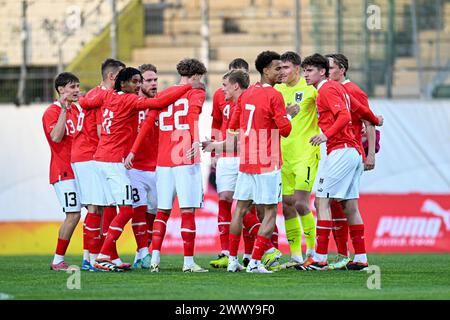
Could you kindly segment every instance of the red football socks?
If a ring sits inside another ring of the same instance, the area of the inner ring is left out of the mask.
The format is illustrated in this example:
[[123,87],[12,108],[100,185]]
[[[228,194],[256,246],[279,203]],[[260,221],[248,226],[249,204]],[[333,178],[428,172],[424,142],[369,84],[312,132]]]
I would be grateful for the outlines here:
[[147,213],[146,218],[148,230],[147,229],[148,237],[148,245],[149,247],[152,241],[152,237],[153,227],[154,221],[156,217],[156,214],[151,213]]
[[106,237],[109,227],[111,223],[116,216],[117,214],[117,210],[115,206],[113,207],[104,207],[103,210],[102,232],[103,237]]
[[250,234],[255,237],[257,236],[259,229],[259,228],[261,224],[257,216],[255,207],[252,207],[251,211],[244,216],[243,223],[243,227],[247,229],[249,234]]
[[138,250],[144,248],[148,246],[148,231],[147,233],[148,228],[146,218],[146,213],[147,207],[145,204],[144,206],[140,206],[133,209],[132,226],[133,231],[135,238]]
[[242,234],[244,242],[244,252],[245,254],[249,254],[251,255],[252,253],[256,237],[250,234],[249,235],[247,228],[244,227],[243,230]]
[[152,250],[156,250],[161,251],[162,243],[166,232],[167,222],[170,216],[161,211],[158,211],[155,218],[153,225],[152,242]]
[[196,231],[195,216],[193,212],[189,211],[182,211],[181,214],[182,219],[181,224],[181,236],[183,240],[184,248],[184,256],[188,256],[190,257],[194,255],[194,251]]
[[67,240],[58,238],[57,245],[55,253],[58,255],[64,256],[67,250],[67,248],[70,242],[70,240]]
[[348,234],[349,230],[348,228],[348,224],[345,213],[340,202],[335,201],[331,201],[330,207],[333,223],[333,228],[332,232],[336,243],[337,249],[339,254],[346,256],[348,255]]
[[240,235],[236,235],[231,233],[229,235],[229,242],[230,252],[230,256],[236,257],[238,253],[239,246],[240,240]]
[[325,255],[328,254],[329,235],[332,228],[332,221],[326,220],[318,220],[317,223],[316,229],[317,229],[316,233],[317,237],[317,246],[316,250],[317,254],[321,254]]
[[360,225],[350,225],[349,227],[351,240],[354,248],[355,254],[365,254],[366,252],[365,246],[364,231],[364,225],[362,224]]
[[132,218],[133,212],[133,208],[130,206],[121,206],[117,215],[110,224],[107,235],[100,252],[102,254],[111,256],[111,259],[114,259],[115,252],[116,240],[120,237],[127,222]]
[[256,239],[252,255],[252,259],[259,261],[261,260],[266,250],[272,246],[271,239],[258,235]]
[[219,201],[218,224],[219,233],[221,248],[223,250],[229,250],[229,238],[231,218],[231,213],[232,201],[220,200]]
[[85,219],[84,225],[87,241],[87,248],[91,254],[98,254],[100,251],[102,242],[101,235],[101,218],[100,214],[92,213],[88,212]]

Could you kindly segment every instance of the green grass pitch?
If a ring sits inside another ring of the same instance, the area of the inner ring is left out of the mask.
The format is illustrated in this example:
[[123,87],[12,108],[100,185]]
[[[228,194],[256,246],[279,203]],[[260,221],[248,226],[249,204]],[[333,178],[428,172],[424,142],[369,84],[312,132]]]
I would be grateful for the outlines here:
[[[285,270],[272,274],[227,273],[225,269],[210,269],[209,273],[195,274],[186,274],[181,272],[183,257],[179,255],[162,255],[161,273],[157,274],[151,273],[147,270],[136,270],[124,273],[80,272],[80,281],[81,289],[67,289],[67,282],[71,274],[61,271],[49,271],[50,256],[1,256],[0,261],[0,297],[12,299],[61,299],[65,300],[80,299],[120,299],[191,300],[202,299],[263,300],[348,299],[450,299],[450,254],[378,255],[373,254],[369,256],[371,264],[380,267],[380,289],[369,289],[367,283],[371,274],[359,271],[323,271],[319,272],[309,271]],[[199,255],[196,259],[197,263],[206,268],[213,255]],[[66,261],[70,264],[81,264],[81,256],[67,256]],[[130,261],[132,256],[125,256],[123,261]],[[287,257],[282,257],[285,262]]]

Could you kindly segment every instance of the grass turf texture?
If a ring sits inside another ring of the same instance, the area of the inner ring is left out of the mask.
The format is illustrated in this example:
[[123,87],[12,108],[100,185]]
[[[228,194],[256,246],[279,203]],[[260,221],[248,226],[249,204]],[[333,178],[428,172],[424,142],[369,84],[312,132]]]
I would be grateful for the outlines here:
[[[381,271],[381,290],[371,290],[367,288],[367,280],[372,274],[359,271],[309,271],[283,270],[274,274],[227,273],[225,269],[214,269],[209,267],[209,260],[216,258],[211,255],[199,255],[196,259],[197,264],[210,269],[209,273],[181,273],[183,257],[179,255],[162,255],[161,273],[155,274],[143,269],[120,273],[92,272],[81,271],[81,290],[67,290],[67,280],[71,275],[63,271],[49,271],[50,256],[4,256],[0,258],[0,297],[9,297],[13,299],[141,299],[174,300],[219,299],[247,299],[251,300],[268,299],[285,300],[328,299],[450,299],[450,276],[449,272],[450,254],[380,255],[373,254],[369,256],[371,264],[379,266]],[[67,256],[66,263],[81,265],[81,256]],[[124,256],[124,261],[132,261],[131,256]],[[288,259],[284,256],[283,262]]]

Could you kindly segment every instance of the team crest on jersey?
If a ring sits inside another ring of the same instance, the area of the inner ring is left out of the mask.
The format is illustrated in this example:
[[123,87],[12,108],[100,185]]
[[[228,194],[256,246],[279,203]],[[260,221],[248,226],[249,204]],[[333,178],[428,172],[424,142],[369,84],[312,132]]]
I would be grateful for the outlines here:
[[296,92],[295,95],[295,100],[298,104],[299,103],[302,101],[303,96],[303,92],[301,90],[300,92]]

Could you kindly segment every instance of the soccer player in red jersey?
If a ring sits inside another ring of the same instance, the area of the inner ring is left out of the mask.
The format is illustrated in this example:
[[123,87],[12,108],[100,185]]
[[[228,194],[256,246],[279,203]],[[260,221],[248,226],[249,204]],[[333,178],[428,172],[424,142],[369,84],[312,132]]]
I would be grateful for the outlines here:
[[[208,272],[194,262],[195,234],[196,230],[195,219],[195,209],[201,207],[203,202],[203,191],[199,152],[199,144],[198,121],[205,98],[205,90],[195,89],[188,92],[172,104],[159,111],[157,116],[154,111],[148,115],[128,156],[125,163],[127,167],[132,163],[134,156],[142,141],[154,124],[154,119],[158,117],[159,135],[157,165],[156,170],[158,211],[153,225],[152,244],[151,272],[160,272],[160,255],[161,249],[166,230],[166,226],[171,212],[175,195],[177,195],[181,213],[181,234],[184,245],[184,257],[183,272]],[[196,59],[183,59],[177,65],[177,70],[180,75],[180,85],[191,83],[199,84],[202,77],[206,72],[205,65]]]
[[[338,201],[332,201],[330,206],[333,223],[333,236],[337,246],[338,254],[335,261],[329,265],[329,269],[345,269],[350,260],[348,253],[348,231],[349,229],[345,213],[341,205]],[[345,77],[349,66],[348,59],[342,54],[329,54],[324,57],[328,58],[330,69],[330,79],[343,84],[346,92],[366,108],[370,109],[367,94],[357,85]],[[350,102],[350,108],[353,127],[355,131],[355,139],[362,145],[362,140],[363,124],[367,134],[368,144],[368,153],[362,152],[364,166],[364,170],[372,170],[375,165],[375,151],[376,133],[375,126],[369,121],[362,119],[360,115],[352,111],[353,106]],[[366,252],[355,252],[355,254],[362,254]]]
[[[149,269],[151,258],[149,251],[149,246],[151,242],[151,236],[153,224],[156,215],[157,205],[156,176],[155,170],[156,166],[158,143],[158,128],[154,122],[153,128],[145,138],[134,158],[133,165],[127,172],[129,178],[133,189],[133,207],[134,213],[132,221],[132,227],[137,245],[137,251],[133,265],[133,268],[138,268]],[[138,67],[143,77],[143,82],[140,88],[139,95],[148,98],[154,98],[157,94],[158,81],[157,68],[151,64],[144,64]],[[135,136],[137,136],[139,130],[147,115],[150,110],[141,110],[138,114],[136,125]]]
[[[74,109],[72,120],[77,124],[76,131],[73,136],[73,140],[71,154],[72,167],[75,175],[80,194],[80,201],[82,206],[86,206],[88,211],[83,226],[83,255],[82,270],[96,271],[93,265],[102,245],[103,239],[101,221],[101,212],[99,206],[109,206],[103,193],[102,185],[97,173],[94,157],[99,140],[102,119],[100,107],[86,110],[78,107]],[[85,97],[95,97],[99,92],[114,88],[115,78],[119,71],[126,66],[122,62],[112,59],[106,59],[101,66],[102,81],[100,85],[90,90]],[[116,214],[116,206],[104,208],[104,223],[107,224],[113,219]]]
[[50,105],[45,111],[42,119],[44,132],[49,145],[51,153],[50,172],[50,182],[53,186],[64,213],[66,217],[59,230],[56,252],[50,267],[51,270],[68,270],[69,266],[64,262],[64,257],[72,235],[80,219],[81,204],[78,189],[73,171],[70,164],[72,141],[72,136],[76,130],[76,125],[71,118],[71,114],[76,107],[72,102],[77,101],[80,90],[79,87],[79,80],[75,75],[65,72],[58,75],[55,80],[55,88],[59,96],[59,100]]
[[[310,142],[314,145],[319,145],[326,141],[327,155],[319,181],[316,196],[316,205],[318,219],[317,224],[317,249],[312,262],[307,268],[311,270],[328,270],[328,250],[329,234],[333,226],[330,211],[330,200],[337,200],[342,203],[348,220],[353,245],[356,252],[365,252],[364,231],[363,222],[358,208],[359,188],[359,181],[363,168],[361,144],[355,139],[354,130],[351,124],[350,104],[349,97],[341,83],[328,79],[329,73],[329,66],[328,59],[319,54],[315,54],[306,58],[302,63],[305,79],[309,85],[313,85],[318,89],[317,104],[319,123],[322,133],[311,138]],[[368,266],[366,253],[355,255],[355,261],[362,266]],[[362,108],[358,107],[355,111],[363,114],[368,118],[373,114]],[[379,119],[375,117],[373,121],[379,123]]]
[[102,104],[102,115],[103,119],[101,136],[96,152],[94,156],[100,177],[104,186],[108,203],[116,203],[119,207],[119,213],[110,224],[107,236],[97,258],[94,267],[107,271],[121,271],[128,269],[128,265],[123,265],[121,260],[111,261],[112,256],[116,250],[116,241],[123,232],[123,228],[133,215],[132,202],[132,187],[123,165],[123,161],[132,143],[133,128],[136,124],[136,116],[139,110],[162,108],[175,101],[193,86],[187,85],[174,88],[163,97],[150,99],[138,96],[142,80],[142,74],[136,68],[124,68],[118,73],[115,83],[114,90],[110,90],[91,98],[80,98],[79,102],[82,107],[88,109]]
[[277,257],[271,260],[276,263],[281,256],[281,252],[272,245],[271,238],[275,226],[277,210],[277,205],[281,200],[281,165],[280,136],[288,136],[291,130],[291,125],[287,115],[283,97],[273,86],[281,81],[281,62],[279,53],[265,50],[256,57],[255,66],[261,77],[260,82],[251,86],[241,94],[230,122],[228,133],[240,135],[240,164],[234,199],[238,200],[235,212],[232,219],[230,230],[230,253],[228,271],[233,272],[242,270],[242,266],[238,262],[236,254],[241,234],[243,218],[249,211],[253,203],[264,211],[264,216],[259,229],[251,260],[245,271],[259,273],[270,273],[261,261],[264,253]]
[[[212,166],[216,168],[216,178],[217,190],[219,198],[218,225],[220,240],[220,244],[222,250],[217,259],[210,261],[211,266],[217,268],[228,266],[229,246],[229,234],[231,219],[231,210],[233,199],[233,195],[239,170],[239,155],[236,149],[229,152],[225,151],[211,154]],[[222,87],[214,92],[213,101],[211,139],[217,141],[221,141],[225,140],[228,124],[235,107],[235,102],[231,96],[226,96]],[[244,222],[243,237],[245,246],[245,252],[243,258],[243,264],[245,268],[250,260],[255,238],[249,231],[256,235],[260,224],[256,214],[254,205],[250,214],[246,215]],[[248,72],[249,68],[248,63],[239,57],[229,63],[229,70],[240,70]],[[228,81],[226,79],[228,74],[224,76],[224,81]],[[245,90],[248,86],[248,83],[246,87],[241,89]],[[241,92],[237,92],[239,97]]]

